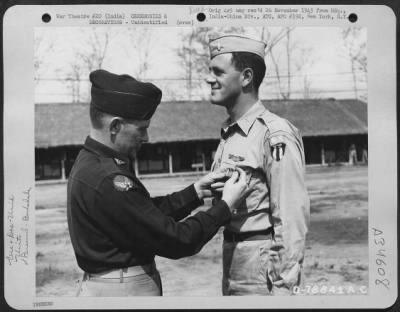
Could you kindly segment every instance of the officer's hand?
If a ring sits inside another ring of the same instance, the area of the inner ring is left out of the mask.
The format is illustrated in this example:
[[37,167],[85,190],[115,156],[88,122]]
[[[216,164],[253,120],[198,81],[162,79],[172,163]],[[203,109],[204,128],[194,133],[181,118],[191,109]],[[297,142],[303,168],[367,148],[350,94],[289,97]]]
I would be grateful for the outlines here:
[[216,182],[212,184],[211,185],[211,190],[213,194],[220,197],[225,185],[225,181],[230,178],[229,177],[223,181]]
[[211,197],[213,194],[213,192],[216,184],[219,189],[222,185],[218,184],[222,182],[219,182],[225,178],[225,173],[221,172],[211,172],[206,175],[201,178],[201,179],[194,183],[194,187],[196,191],[199,198],[202,199],[206,197]]
[[225,182],[234,174],[232,173],[236,171],[235,170],[234,168],[227,167],[229,168],[221,168],[216,172],[221,173],[225,174],[224,175],[223,178],[212,184],[211,185],[211,189],[214,196],[221,198],[224,186],[225,186]]
[[251,191],[247,184],[246,178],[246,174],[242,168],[236,167],[236,171],[235,171],[230,179],[226,182],[223,190],[222,199],[226,202],[232,212],[234,210],[241,204],[242,200],[246,198]]

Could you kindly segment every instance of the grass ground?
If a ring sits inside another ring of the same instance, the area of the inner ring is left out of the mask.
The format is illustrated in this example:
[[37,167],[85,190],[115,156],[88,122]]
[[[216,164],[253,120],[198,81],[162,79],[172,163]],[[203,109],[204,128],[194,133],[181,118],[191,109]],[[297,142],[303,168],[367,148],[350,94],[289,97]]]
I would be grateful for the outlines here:
[[[311,225],[307,240],[307,246],[304,270],[306,279],[306,292],[316,285],[320,291],[324,287],[334,287],[336,293],[341,286],[348,290],[350,286],[358,291],[361,286],[368,286],[368,167],[343,167],[307,167],[307,185],[311,201]],[[37,278],[36,283],[38,296],[74,296],[78,280],[82,273],[76,263],[70,242],[66,220],[66,184],[36,186],[36,254]],[[156,261],[163,280],[164,296],[221,296],[220,283],[222,272],[221,258],[222,228],[218,233],[197,255],[179,260],[173,260],[157,257]],[[154,197],[178,190],[196,180],[196,175],[186,177],[160,178],[143,179],[144,183]]]

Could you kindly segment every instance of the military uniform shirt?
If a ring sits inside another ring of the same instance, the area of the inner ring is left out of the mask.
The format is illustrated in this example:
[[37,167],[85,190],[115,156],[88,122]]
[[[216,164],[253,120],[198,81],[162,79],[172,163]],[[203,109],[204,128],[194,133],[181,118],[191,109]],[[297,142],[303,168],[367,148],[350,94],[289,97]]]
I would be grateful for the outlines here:
[[111,269],[151,263],[156,255],[174,259],[195,254],[216,233],[219,227],[230,221],[231,213],[225,202],[216,205],[206,211],[198,213],[181,222],[176,222],[189,215],[201,203],[192,184],[184,190],[162,197],[151,198],[148,192],[141,182],[135,176],[129,159],[123,157],[111,149],[88,137],[75,162],[68,181],[68,189],[67,212],[70,235],[78,264],[82,270],[91,273],[98,273]]
[[229,125],[229,119],[224,122],[221,132],[222,136],[220,143],[216,152],[212,170],[216,171],[221,168],[231,168],[238,166],[245,170],[248,184],[252,191],[239,208],[233,212],[232,220],[225,228],[233,232],[243,232],[265,230],[274,227],[274,239],[283,259],[282,279],[286,275],[295,276],[304,257],[305,239],[309,222],[309,200],[304,180],[305,164],[303,145],[302,140],[296,128],[286,120],[270,112],[259,101],[252,106],[250,110],[235,123]]

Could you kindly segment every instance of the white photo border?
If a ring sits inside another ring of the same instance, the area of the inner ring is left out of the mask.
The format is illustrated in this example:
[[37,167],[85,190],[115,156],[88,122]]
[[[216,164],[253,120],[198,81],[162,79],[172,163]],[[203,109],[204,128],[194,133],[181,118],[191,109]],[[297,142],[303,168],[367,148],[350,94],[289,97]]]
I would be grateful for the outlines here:
[[[58,309],[97,308],[101,309],[182,308],[194,307],[201,308],[327,308],[382,308],[391,306],[397,298],[397,165],[396,86],[396,17],[389,7],[381,5],[330,5],[324,7],[337,8],[356,13],[358,17],[357,26],[366,27],[368,35],[368,127],[369,165],[368,171],[369,239],[369,284],[368,295],[324,296],[293,296],[283,299],[279,297],[269,297],[267,301],[262,297],[219,297],[206,300],[202,297],[178,298],[92,298],[70,297],[36,297],[35,274],[35,220],[34,216],[35,198],[34,123],[35,117],[34,94],[33,40],[35,27],[56,27],[71,26],[91,27],[87,20],[53,19],[51,23],[43,25],[42,14],[47,13],[54,17],[58,14],[83,13],[91,14],[95,11],[100,13],[119,12],[167,13],[168,26],[177,26],[177,20],[186,17],[195,26],[235,26],[237,21],[230,19],[199,22],[196,14],[216,5],[113,5],[111,9],[110,5],[15,5],[6,11],[3,20],[4,115],[4,283],[5,299],[10,306],[16,309]],[[10,266],[7,257],[10,245],[6,239],[11,230],[11,219],[14,226],[27,240],[25,260]],[[302,26],[347,27],[354,26],[348,19],[279,21],[268,21],[268,26]],[[257,7],[277,7],[282,8],[305,7],[319,7],[316,5],[257,5]],[[243,20],[242,26],[262,26],[261,21]],[[383,267],[377,261],[383,254],[386,261]],[[217,5],[221,8],[235,7],[235,5]],[[390,281],[390,286],[383,285],[384,280]]]

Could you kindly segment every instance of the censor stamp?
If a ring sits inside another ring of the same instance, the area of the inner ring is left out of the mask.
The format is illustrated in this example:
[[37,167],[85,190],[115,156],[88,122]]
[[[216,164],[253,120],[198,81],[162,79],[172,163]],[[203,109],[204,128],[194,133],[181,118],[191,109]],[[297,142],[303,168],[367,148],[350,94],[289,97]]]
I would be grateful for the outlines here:
[[364,295],[368,293],[368,286],[351,286],[353,285],[347,286],[325,285],[307,285],[304,287],[295,286],[293,290],[293,294],[298,295],[357,295],[364,294]]

